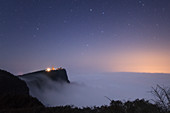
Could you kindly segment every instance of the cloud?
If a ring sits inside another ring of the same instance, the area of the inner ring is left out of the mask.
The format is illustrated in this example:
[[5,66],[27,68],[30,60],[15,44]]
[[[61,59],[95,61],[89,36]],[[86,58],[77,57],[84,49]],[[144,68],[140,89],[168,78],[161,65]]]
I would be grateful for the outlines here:
[[157,84],[168,86],[170,85],[169,81],[170,79],[170,75],[166,74],[159,74],[139,73],[104,73],[100,74],[96,74],[76,75],[70,75],[69,77],[71,82],[70,84],[57,82],[53,81],[47,77],[43,75],[39,74],[30,75],[21,79],[25,80],[30,90],[30,94],[33,96],[38,98],[44,105],[49,106],[71,105],[78,106],[78,107],[87,106],[95,106],[108,105],[110,102],[105,96],[109,97],[110,99],[119,100],[133,100],[137,98],[142,98],[149,99],[153,98],[151,94],[149,92],[151,89],[151,87],[156,85]]

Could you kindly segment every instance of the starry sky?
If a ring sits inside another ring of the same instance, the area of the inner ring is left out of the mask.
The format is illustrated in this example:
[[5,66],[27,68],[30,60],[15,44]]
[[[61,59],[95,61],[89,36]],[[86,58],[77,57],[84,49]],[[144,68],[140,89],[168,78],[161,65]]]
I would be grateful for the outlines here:
[[82,73],[87,72],[138,72],[161,73],[170,73],[170,0],[0,0],[0,68],[7,70],[15,74],[27,73],[36,70],[44,69],[48,67],[64,67],[70,72],[78,72]]

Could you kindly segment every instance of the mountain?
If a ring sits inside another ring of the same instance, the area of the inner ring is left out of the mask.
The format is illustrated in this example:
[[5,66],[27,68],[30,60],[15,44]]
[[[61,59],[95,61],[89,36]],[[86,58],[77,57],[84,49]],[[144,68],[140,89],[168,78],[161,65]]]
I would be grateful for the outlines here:
[[44,105],[35,98],[31,97],[29,94],[29,88],[28,88],[26,83],[22,80],[10,73],[4,70],[1,70],[0,68],[0,113],[5,113],[9,112],[9,113],[13,112],[10,110],[19,109],[24,109],[22,108],[32,109],[34,107],[44,107]]
[[[50,104],[49,103],[49,99],[53,98],[52,100],[54,100],[54,98],[53,97],[57,98],[57,94],[60,93],[61,93],[61,91],[65,89],[65,86],[69,86],[68,87],[71,85],[69,80],[67,74],[66,70],[62,68],[59,68],[55,69],[51,69],[38,71],[17,76],[21,79],[24,80],[29,88],[29,92],[31,96],[35,97],[46,106],[52,105]],[[48,95],[53,94],[55,95],[51,96]],[[59,102],[60,100],[61,99],[56,100]],[[53,92],[55,93],[51,93],[51,91]]]
[[0,70],[0,95],[5,94],[11,94],[15,95],[20,94],[24,94],[29,95],[29,90],[25,82],[12,74],[4,70]]
[[22,79],[26,78],[26,79],[31,77],[32,75],[32,77],[37,75],[40,76],[44,76],[49,78],[54,81],[61,82],[71,83],[70,82],[68,78],[66,70],[62,68],[57,68],[59,69],[47,71],[45,70],[38,71],[25,74],[21,75],[18,76]]

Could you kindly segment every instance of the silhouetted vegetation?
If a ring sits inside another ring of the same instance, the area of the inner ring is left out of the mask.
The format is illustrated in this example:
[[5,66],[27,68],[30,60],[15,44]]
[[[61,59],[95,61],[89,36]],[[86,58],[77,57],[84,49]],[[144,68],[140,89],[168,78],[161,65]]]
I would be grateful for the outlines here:
[[[6,104],[1,103],[0,105],[1,107],[0,113],[170,113],[170,112],[165,111],[160,107],[155,104],[152,104],[145,100],[144,99],[140,100],[138,99],[134,101],[129,101],[122,103],[124,102],[118,101],[111,101],[110,105],[108,106],[103,106],[99,107],[93,106],[95,107],[89,107],[79,108],[72,106],[67,106],[49,107],[44,107],[39,101],[34,98],[30,97],[16,97],[12,99],[14,99],[12,103],[11,100],[11,99],[6,96]],[[10,102],[8,100],[9,98]],[[17,103],[16,101],[17,99]],[[3,105],[3,109],[2,107]],[[25,98],[27,99],[24,99]]]
[[154,88],[153,86],[152,89],[151,93],[155,96],[155,100],[152,100],[160,107],[164,109],[162,110],[169,111],[170,111],[170,88],[164,87],[160,87],[162,86],[158,85]]
[[43,106],[43,104],[37,100],[38,99],[32,97],[28,95],[13,95],[7,94],[9,95],[0,95],[0,109],[4,109],[19,108],[28,108],[40,106]]
[[28,109],[33,110],[31,109],[36,109],[40,107],[44,107],[44,105],[35,98],[32,97],[28,95],[18,95],[7,94],[3,95],[0,95],[0,111],[3,113],[10,112],[8,113],[13,112],[20,110],[24,111]]

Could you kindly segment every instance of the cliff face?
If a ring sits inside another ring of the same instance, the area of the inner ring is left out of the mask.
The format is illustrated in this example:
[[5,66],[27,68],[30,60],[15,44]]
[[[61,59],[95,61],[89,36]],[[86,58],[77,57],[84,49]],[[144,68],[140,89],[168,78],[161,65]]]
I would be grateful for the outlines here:
[[[6,71],[0,69],[0,113],[12,113],[13,110],[28,109],[26,110],[30,109],[31,110],[36,107],[44,107],[44,106],[40,101],[35,98],[34,98],[29,95],[29,88],[28,88],[26,83],[22,80],[10,73]],[[18,113],[17,110],[16,113]]]
[[30,73],[18,76],[22,79],[23,78],[29,78],[30,76],[39,75],[44,75],[54,81],[59,82],[63,82],[70,83],[69,79],[68,78],[67,73],[65,69],[60,69],[56,70],[52,70],[48,72],[44,70]]
[[[46,70],[38,71],[22,75],[19,75],[20,79],[24,80],[29,88],[30,95],[37,98],[46,106],[52,105],[51,103],[55,97],[56,96],[61,93],[64,89],[70,82],[68,79],[68,77],[65,69],[59,68],[56,70]],[[61,101],[60,99],[58,100],[54,100],[57,101]]]
[[0,70],[0,95],[9,94],[15,95],[20,94],[18,95],[23,94],[29,95],[29,90],[25,82],[21,80],[17,77],[6,71],[2,70]]
[[[41,95],[44,91],[48,89],[52,89],[56,90],[56,86],[53,85],[56,85],[62,83],[70,83],[70,81],[68,79],[67,73],[65,69],[60,69],[60,68],[57,70],[52,70],[48,72],[44,70],[26,74],[18,76],[14,76],[14,75],[6,71],[2,70],[0,70],[0,113],[1,111],[4,113],[10,109],[23,109],[21,108],[31,109],[34,107],[44,107],[44,105],[40,102],[43,95],[41,97]],[[35,98],[31,97],[30,95],[31,95],[40,99],[40,101]],[[59,87],[61,87],[60,84]],[[39,93],[38,94],[38,95],[35,94]]]
[[67,73],[65,69],[61,69],[57,70],[53,70],[50,72],[46,72],[45,70],[44,74],[51,78],[52,80],[56,81],[60,81],[60,80],[64,81],[68,83],[70,83],[70,81],[68,79]]

